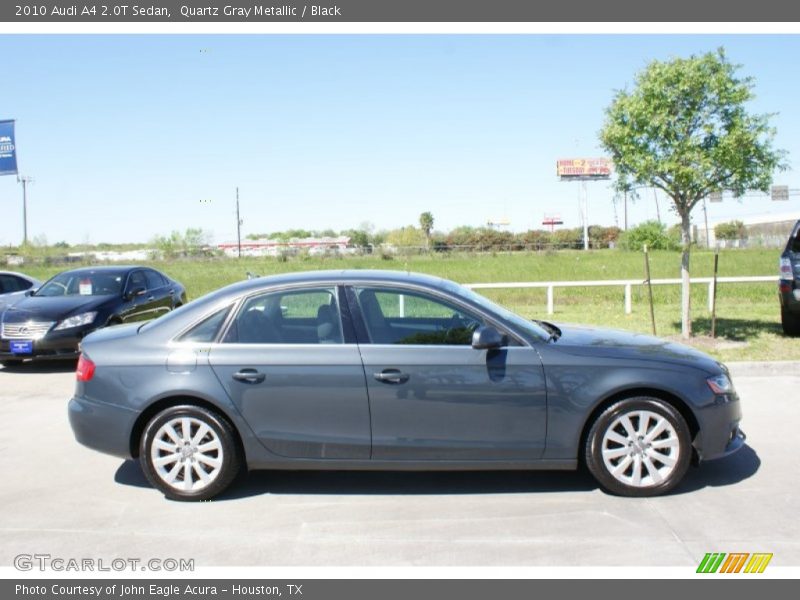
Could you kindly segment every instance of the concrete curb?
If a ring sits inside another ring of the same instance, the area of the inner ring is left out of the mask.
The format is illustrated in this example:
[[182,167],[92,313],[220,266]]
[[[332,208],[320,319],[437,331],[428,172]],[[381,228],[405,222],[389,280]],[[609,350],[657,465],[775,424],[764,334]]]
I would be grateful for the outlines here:
[[790,375],[793,376],[800,374],[800,361],[739,361],[735,362],[725,362],[726,365],[730,370],[732,377],[761,377],[784,376]]

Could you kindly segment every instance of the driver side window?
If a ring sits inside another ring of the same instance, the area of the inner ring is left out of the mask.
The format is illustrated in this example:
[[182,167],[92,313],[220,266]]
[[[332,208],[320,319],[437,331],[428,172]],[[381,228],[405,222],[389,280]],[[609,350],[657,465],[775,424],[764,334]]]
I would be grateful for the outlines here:
[[355,288],[356,296],[371,343],[376,344],[431,345],[471,345],[473,331],[484,324],[483,319],[441,299],[416,292],[376,288]]
[[147,282],[144,273],[141,271],[134,271],[130,276],[127,286],[127,292],[130,292],[138,288],[145,290],[147,289]]

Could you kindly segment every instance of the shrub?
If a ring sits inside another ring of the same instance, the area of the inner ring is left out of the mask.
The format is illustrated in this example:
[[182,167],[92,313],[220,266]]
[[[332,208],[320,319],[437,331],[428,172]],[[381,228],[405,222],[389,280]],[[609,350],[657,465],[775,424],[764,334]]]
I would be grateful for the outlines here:
[[680,241],[668,233],[664,224],[654,220],[646,221],[631,229],[621,234],[619,239],[621,248],[628,250],[641,251],[646,244],[649,249],[658,250],[677,250],[680,246]]

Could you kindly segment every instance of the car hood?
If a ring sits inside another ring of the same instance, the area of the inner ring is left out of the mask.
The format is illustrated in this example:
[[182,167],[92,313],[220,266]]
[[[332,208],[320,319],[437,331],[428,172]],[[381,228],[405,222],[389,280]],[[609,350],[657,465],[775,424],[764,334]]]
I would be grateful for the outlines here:
[[89,311],[96,310],[113,298],[109,296],[76,296],[59,296],[55,297],[37,296],[28,296],[6,307],[2,315],[3,322],[12,323],[31,321],[57,321],[78,314]]
[[647,335],[612,329],[597,328],[558,323],[554,324],[562,333],[553,343],[559,350],[573,355],[664,362],[689,366],[715,374],[725,369],[720,363],[706,354],[688,346]]
[[16,292],[12,292],[0,295],[0,313],[8,307],[26,297],[26,291],[18,291]]

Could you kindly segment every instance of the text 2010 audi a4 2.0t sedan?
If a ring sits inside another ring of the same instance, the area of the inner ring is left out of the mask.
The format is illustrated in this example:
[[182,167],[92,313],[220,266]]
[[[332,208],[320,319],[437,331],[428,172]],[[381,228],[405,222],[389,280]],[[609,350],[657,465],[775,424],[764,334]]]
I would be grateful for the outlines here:
[[241,469],[574,469],[583,461],[605,491],[628,496],[649,496],[669,491],[681,480],[691,463],[723,457],[744,446],[739,399],[724,366],[707,356],[684,346],[641,335],[528,321],[452,282],[421,275],[376,271],[345,271],[279,275],[234,284],[203,297],[150,324],[115,327],[95,332],[83,340],[75,393],[68,407],[75,438],[89,447],[124,458],[138,457],[149,481],[171,499],[204,500],[224,491]]
[[0,309],[0,361],[5,366],[17,365],[26,359],[60,359],[77,357],[79,341],[89,333],[104,326],[149,319],[159,316],[186,302],[186,294],[182,285],[156,270],[143,266],[81,268],[63,272],[53,277],[32,293]]

